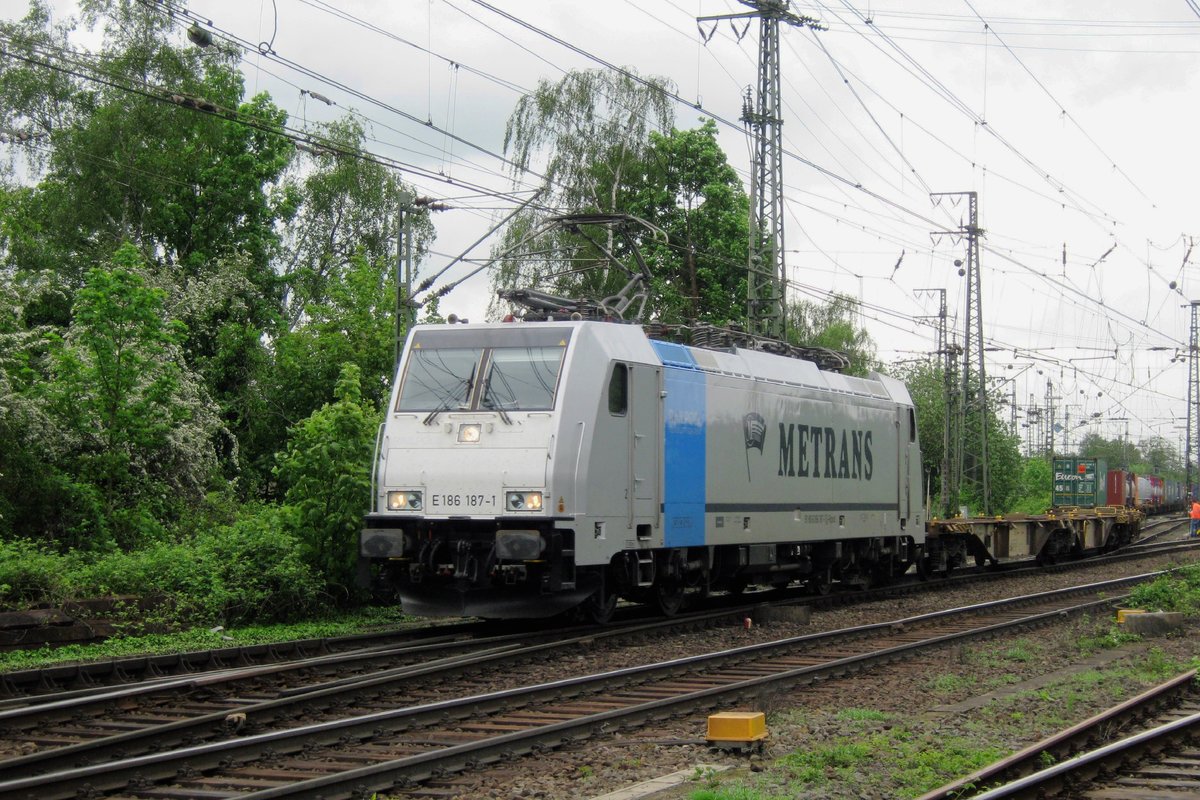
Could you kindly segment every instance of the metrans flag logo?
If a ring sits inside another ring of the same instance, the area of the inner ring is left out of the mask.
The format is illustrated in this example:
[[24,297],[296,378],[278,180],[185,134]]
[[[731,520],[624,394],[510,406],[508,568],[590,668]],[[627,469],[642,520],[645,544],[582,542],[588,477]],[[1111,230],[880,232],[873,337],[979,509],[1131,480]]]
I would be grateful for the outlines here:
[[764,450],[764,445],[766,429],[766,424],[764,418],[756,412],[750,412],[744,416],[743,421],[748,480],[750,480],[749,449],[757,449],[761,456]]
[[[868,481],[873,479],[874,465],[873,434],[871,430],[841,429],[826,426],[779,422],[779,477],[846,479]],[[758,412],[750,412],[743,416],[743,427],[748,480],[752,480],[749,450],[756,449],[763,455],[768,424]]]

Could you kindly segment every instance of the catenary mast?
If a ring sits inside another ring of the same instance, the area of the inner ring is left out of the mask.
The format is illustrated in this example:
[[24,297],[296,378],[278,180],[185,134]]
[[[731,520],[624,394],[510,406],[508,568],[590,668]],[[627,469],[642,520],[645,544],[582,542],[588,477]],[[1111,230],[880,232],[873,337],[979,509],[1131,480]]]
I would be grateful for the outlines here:
[[[751,166],[748,273],[746,314],[749,332],[782,340],[785,333],[785,290],[787,279],[784,262],[782,140],[780,51],[779,34],[780,23],[819,30],[825,29],[817,19],[790,12],[788,0],[738,0],[752,10],[740,13],[699,17],[699,23],[758,19],[760,23],[756,90],[747,89],[741,118],[751,135],[753,159]],[[749,25],[739,33],[744,35]]]

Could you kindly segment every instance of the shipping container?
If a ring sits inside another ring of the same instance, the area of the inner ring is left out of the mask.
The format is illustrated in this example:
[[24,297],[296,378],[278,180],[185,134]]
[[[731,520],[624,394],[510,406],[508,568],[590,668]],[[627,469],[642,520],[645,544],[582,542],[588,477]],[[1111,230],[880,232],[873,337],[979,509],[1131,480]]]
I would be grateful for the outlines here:
[[1130,507],[1134,507],[1134,478],[1132,473],[1121,470],[1108,470],[1106,479],[1107,499],[1107,505]]
[[1154,506],[1154,495],[1153,484],[1150,476],[1135,474],[1135,500],[1134,505],[1139,508],[1147,508]]
[[1105,478],[1107,472],[1106,463],[1103,459],[1089,458],[1056,458],[1053,462],[1053,484],[1052,503],[1054,507],[1068,506],[1091,507],[1108,505],[1108,491]]

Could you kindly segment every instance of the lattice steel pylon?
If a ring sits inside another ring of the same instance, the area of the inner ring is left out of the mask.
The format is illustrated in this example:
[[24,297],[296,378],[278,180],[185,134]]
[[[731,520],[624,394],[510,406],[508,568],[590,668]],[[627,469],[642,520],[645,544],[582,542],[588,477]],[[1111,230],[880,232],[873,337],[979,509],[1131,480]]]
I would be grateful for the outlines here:
[[935,293],[939,299],[936,353],[941,360],[944,413],[942,456],[939,468],[939,510],[945,517],[953,516],[953,503],[957,500],[961,475],[961,461],[959,444],[961,440],[961,419],[956,406],[956,366],[959,349],[958,345],[949,341],[948,331],[947,294],[944,288],[919,289],[920,293]]
[[790,12],[788,0],[738,0],[753,10],[741,13],[699,17],[698,22],[759,18],[760,22],[758,57],[757,93],[747,89],[741,119],[752,135],[753,162],[751,168],[748,275],[747,286],[747,326],[751,333],[781,339],[785,336],[786,280],[784,260],[782,138],[779,29],[780,23],[820,30],[825,28],[817,19]]
[[[982,322],[982,300],[979,258],[979,240],[984,233],[978,222],[978,195],[976,191],[931,193],[933,200],[945,197],[966,197],[968,201],[968,220],[955,231],[939,231],[934,233],[946,234],[951,233],[965,234],[968,243],[965,273],[967,288],[967,311],[964,322],[960,401],[958,412],[962,417],[960,447],[958,453],[959,462],[954,471],[964,479],[969,478],[979,485],[982,515],[990,515],[990,495],[988,437],[989,410],[988,406]],[[972,359],[976,362],[977,371],[976,386],[979,415],[979,434],[976,447],[969,447],[966,440],[966,414],[971,405],[972,375]],[[964,462],[968,454],[974,462],[970,470],[965,469]]]
[[955,342],[946,344],[943,356],[943,391],[946,419],[943,432],[944,468],[947,474],[947,480],[942,502],[943,513],[948,516],[954,516],[956,510],[954,506],[960,499],[963,460],[962,451],[964,417],[957,392],[958,355],[962,352],[961,347]]
[[1190,307],[1191,312],[1188,362],[1189,366],[1186,439],[1184,456],[1186,468],[1186,478],[1187,490],[1190,494],[1193,490],[1195,475],[1193,468],[1194,463],[1200,464],[1200,457],[1193,459],[1193,448],[1200,448],[1200,363],[1198,363],[1198,348],[1200,344],[1198,337],[1198,308],[1200,308],[1200,301],[1191,301]]

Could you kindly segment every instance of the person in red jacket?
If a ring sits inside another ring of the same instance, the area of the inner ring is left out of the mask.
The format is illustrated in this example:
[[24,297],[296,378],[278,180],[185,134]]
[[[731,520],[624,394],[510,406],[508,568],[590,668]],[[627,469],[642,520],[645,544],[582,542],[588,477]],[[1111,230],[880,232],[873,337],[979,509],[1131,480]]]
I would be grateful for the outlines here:
[[1191,523],[1190,536],[1193,537],[1200,535],[1200,503],[1197,499],[1193,498],[1190,511]]

